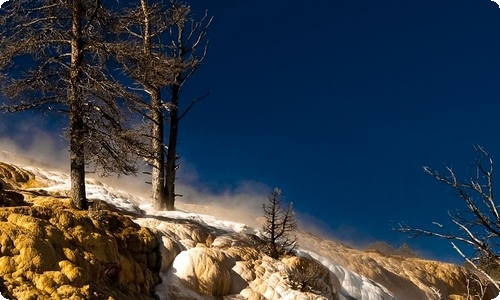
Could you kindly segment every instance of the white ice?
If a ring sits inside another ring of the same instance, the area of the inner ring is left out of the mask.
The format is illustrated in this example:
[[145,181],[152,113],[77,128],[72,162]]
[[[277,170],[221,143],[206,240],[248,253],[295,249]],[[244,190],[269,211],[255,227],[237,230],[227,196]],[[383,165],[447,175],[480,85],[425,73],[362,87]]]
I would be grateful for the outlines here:
[[[90,199],[102,200],[120,209],[137,214],[143,214],[145,218],[139,218],[134,221],[145,227],[152,219],[147,216],[163,216],[172,219],[189,219],[200,223],[201,225],[213,227],[224,231],[238,233],[252,233],[260,235],[259,231],[253,229],[245,224],[221,220],[211,215],[197,214],[182,210],[168,211],[155,211],[151,204],[147,203],[146,199],[139,197],[127,192],[116,189],[96,180],[89,179],[86,186],[87,196]],[[348,270],[336,264],[330,260],[313,252],[300,249],[296,250],[298,255],[310,257],[317,260],[332,272],[341,282],[342,290],[338,292],[340,296],[339,300],[355,299],[372,300],[397,300],[386,288],[363,276]],[[24,167],[35,175],[37,180],[47,185],[47,188],[35,188],[62,193],[68,193],[70,187],[68,175],[60,172],[55,172],[33,167]],[[164,289],[174,289],[185,292],[187,296],[197,299],[191,291],[187,290],[180,284],[171,283],[168,285],[160,286],[156,289],[158,294],[168,292]],[[278,287],[284,299],[295,299],[296,295],[293,290],[283,290],[287,287]],[[160,275],[164,278],[167,278],[167,272]],[[179,257],[176,261],[181,262],[183,257]],[[157,295],[162,299],[166,299],[163,295]],[[157,230],[162,226],[156,226]]]

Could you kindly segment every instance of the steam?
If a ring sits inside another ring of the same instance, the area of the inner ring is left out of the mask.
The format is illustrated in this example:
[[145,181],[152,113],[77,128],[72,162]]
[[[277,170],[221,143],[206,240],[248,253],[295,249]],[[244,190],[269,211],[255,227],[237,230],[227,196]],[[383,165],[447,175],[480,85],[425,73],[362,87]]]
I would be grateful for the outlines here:
[[[180,160],[179,179],[176,184],[177,192],[183,196],[177,198],[176,205],[178,209],[190,211],[196,213],[211,215],[224,220],[244,223],[256,229],[261,227],[263,219],[262,207],[273,187],[261,182],[248,180],[238,182],[223,189],[217,188],[201,179],[194,165],[185,160]],[[56,139],[54,135],[40,129],[44,125],[19,122],[12,125],[0,122],[0,161],[19,165],[40,167],[47,169],[68,172],[69,168],[69,153],[67,143],[62,137]],[[333,230],[329,228],[328,224],[309,214],[295,211],[300,230],[320,236],[342,241],[355,247],[360,247],[374,241],[372,238],[354,228],[342,226]],[[87,177],[96,179],[112,187],[123,190],[142,197],[147,202],[151,201],[151,186],[145,182],[151,181],[150,175],[143,174],[143,171],[148,171],[148,167],[144,164],[136,176],[125,176],[100,178],[96,175],[88,174]],[[284,195],[289,199],[293,199],[293,195],[287,195],[285,190]]]
[[[30,116],[29,121],[19,120],[13,121],[8,118],[2,118],[4,122],[0,122],[0,161],[25,166],[32,166],[65,172],[69,172],[69,154],[67,141],[62,137],[58,137],[54,134],[41,129],[47,126],[42,121]],[[176,185],[178,193],[184,195],[178,198],[177,204],[193,205],[204,206],[211,206],[244,212],[257,216],[261,214],[261,208],[271,188],[265,184],[252,181],[243,181],[222,191],[217,192],[207,184],[202,181],[194,166],[184,160],[180,162],[181,168],[178,174],[179,179]],[[88,174],[87,177],[96,179],[116,188],[122,189],[150,200],[151,186],[145,182],[151,181],[150,175],[143,174],[149,167],[143,165],[136,176],[118,176],[101,178],[93,174]]]
[[51,134],[40,129],[44,125],[30,121],[29,123],[17,122],[12,122],[8,125],[5,123],[0,123],[0,161],[3,161],[15,164],[24,165],[30,165],[40,167],[56,169],[65,171],[69,170],[69,154],[67,144],[62,139],[57,139]]

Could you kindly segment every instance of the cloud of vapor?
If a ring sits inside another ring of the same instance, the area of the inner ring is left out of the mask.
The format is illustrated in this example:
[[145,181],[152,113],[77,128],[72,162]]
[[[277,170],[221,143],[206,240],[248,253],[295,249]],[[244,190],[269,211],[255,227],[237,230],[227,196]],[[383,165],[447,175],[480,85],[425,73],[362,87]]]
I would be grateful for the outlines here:
[[[242,181],[221,188],[220,185],[204,181],[197,172],[196,167],[182,158],[175,191],[183,196],[177,198],[176,207],[198,213],[212,215],[221,219],[248,224],[254,228],[261,228],[263,218],[262,205],[268,201],[268,196],[274,187],[261,182],[249,180]],[[44,125],[31,120],[27,122],[10,123],[0,122],[0,161],[22,165],[28,165],[69,172],[69,154],[67,141],[59,135],[42,130]],[[364,237],[362,244],[372,240],[353,228],[338,228],[331,230],[326,222],[319,220],[312,215],[296,211],[299,229],[321,236],[337,240],[346,241],[351,245],[360,246],[360,237]],[[141,171],[148,171],[148,167],[144,165],[136,176],[125,176],[101,178],[94,174],[88,174],[87,177],[96,179],[114,187],[142,197],[147,201],[151,201],[151,185],[146,183],[151,181],[150,175],[145,174]],[[283,193],[287,199],[293,199],[293,195],[288,195],[285,189]],[[355,242],[352,237],[356,237]]]
[[265,184],[254,182],[241,182],[232,188],[228,188],[221,192],[215,192],[206,186],[200,185],[178,185],[178,190],[183,196],[176,201],[178,208],[194,211],[200,213],[212,215],[221,219],[235,222],[244,223],[253,227],[260,227],[259,217],[262,215],[262,204],[266,201],[269,188],[265,188]]
[[[28,165],[64,171],[69,172],[69,159],[68,142],[57,133],[53,133],[43,130],[45,126],[43,120],[31,118],[13,121],[3,117],[0,123],[0,161],[22,165]],[[264,184],[251,181],[243,181],[232,187],[226,188],[222,191],[217,191],[208,184],[204,183],[193,165],[186,161],[180,161],[181,168],[177,185],[177,193],[182,194],[183,197],[178,198],[178,203],[184,203],[202,205],[211,205],[232,208],[245,211],[260,212],[262,204],[271,188]],[[148,170],[148,166],[143,166],[136,176],[125,176],[101,178],[94,174],[88,174],[88,178],[94,178],[104,182],[109,185],[138,194],[149,200],[151,187],[146,181],[151,181],[150,176],[141,173]]]
[[29,122],[19,122],[0,123],[0,161],[23,165],[30,165],[42,167],[50,167],[54,169],[65,170],[69,170],[69,154],[67,144],[62,137],[55,136],[43,130],[43,125],[37,121],[30,120]]

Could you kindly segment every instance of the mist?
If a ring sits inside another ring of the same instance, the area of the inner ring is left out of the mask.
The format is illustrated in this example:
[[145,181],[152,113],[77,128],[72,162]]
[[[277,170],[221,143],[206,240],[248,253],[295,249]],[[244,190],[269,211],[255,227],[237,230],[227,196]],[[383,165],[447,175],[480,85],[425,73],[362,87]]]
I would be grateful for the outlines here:
[[48,132],[41,129],[45,125],[38,121],[30,121],[28,122],[18,122],[0,123],[0,160],[14,164],[27,165],[55,169],[63,171],[69,171],[69,148],[66,141],[62,137],[58,139]]
[[[264,183],[250,180],[238,182],[231,186],[221,188],[201,179],[195,166],[182,158],[178,174],[179,178],[176,183],[176,193],[183,195],[176,198],[176,208],[202,214],[212,215],[218,218],[235,222],[244,223],[254,228],[260,228],[263,220],[262,205],[267,202],[269,193],[275,188]],[[69,153],[67,143],[62,137],[58,138],[48,132],[41,130],[42,126],[32,126],[26,123],[7,127],[0,124],[0,161],[25,166],[32,166],[69,173]],[[331,229],[328,224],[309,214],[296,211],[296,217],[300,230],[319,236],[340,241],[354,247],[363,247],[376,241],[353,228],[343,228]],[[140,166],[136,175],[123,176],[100,177],[96,174],[87,174],[87,178],[95,179],[115,188],[126,191],[143,198],[145,203],[151,203],[151,185],[146,183],[152,179],[146,173],[150,172],[150,168],[145,163]],[[283,191],[286,201],[293,201],[294,197]]]

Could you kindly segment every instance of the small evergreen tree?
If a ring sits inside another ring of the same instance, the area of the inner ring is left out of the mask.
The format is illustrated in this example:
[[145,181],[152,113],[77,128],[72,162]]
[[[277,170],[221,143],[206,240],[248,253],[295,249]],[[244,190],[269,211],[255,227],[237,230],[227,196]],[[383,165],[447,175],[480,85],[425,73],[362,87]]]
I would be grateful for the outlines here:
[[263,226],[263,232],[266,242],[266,248],[267,254],[274,258],[278,258],[282,254],[292,251],[296,247],[297,237],[290,237],[290,233],[297,229],[297,224],[293,210],[293,204],[291,203],[285,208],[284,198],[281,194],[281,190],[276,187],[268,197],[268,203],[263,205],[263,211],[265,219]]

